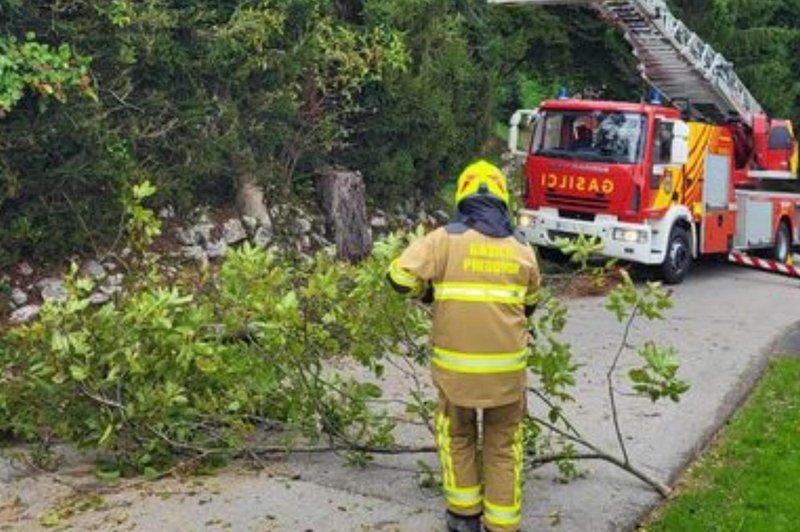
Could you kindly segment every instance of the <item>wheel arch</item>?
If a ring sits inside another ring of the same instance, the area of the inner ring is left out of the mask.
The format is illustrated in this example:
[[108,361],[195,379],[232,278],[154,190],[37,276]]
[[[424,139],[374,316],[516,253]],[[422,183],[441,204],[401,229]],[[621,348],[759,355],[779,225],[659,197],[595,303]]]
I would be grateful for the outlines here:
[[699,230],[698,226],[695,222],[691,212],[687,206],[683,205],[674,205],[669,208],[666,214],[659,223],[660,234],[663,235],[663,248],[666,252],[666,245],[673,227],[678,226],[683,228],[687,232],[690,239],[690,244],[692,256],[695,260],[699,255]]
[[787,214],[783,214],[780,218],[778,222],[778,229],[782,225],[786,225],[789,231],[790,245],[795,245],[795,235],[794,231],[797,229],[792,225],[792,218]]

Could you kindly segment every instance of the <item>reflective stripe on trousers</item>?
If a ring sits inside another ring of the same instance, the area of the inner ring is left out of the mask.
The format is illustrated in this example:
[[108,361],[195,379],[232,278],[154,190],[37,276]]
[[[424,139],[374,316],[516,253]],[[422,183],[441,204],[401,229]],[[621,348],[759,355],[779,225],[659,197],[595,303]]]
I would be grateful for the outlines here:
[[522,370],[526,367],[527,359],[527,349],[509,353],[466,353],[449,350],[433,346],[432,363],[441,368],[456,372],[480,374],[509,372]]
[[523,425],[520,423],[514,435],[514,440],[512,449],[514,462],[514,493],[512,505],[500,505],[492,503],[489,499],[484,500],[484,518],[489,526],[493,525],[501,527],[505,527],[518,528],[521,522],[523,482],[523,463],[524,459],[523,448]]
[[439,301],[492,302],[496,303],[521,304],[525,302],[527,287],[519,285],[514,285],[458,282],[445,282],[434,284],[435,299]]
[[441,465],[441,472],[444,495],[448,505],[458,508],[467,509],[478,506],[482,503],[481,486],[457,487],[454,463],[452,452],[451,425],[450,419],[440,410],[436,418],[436,437]]

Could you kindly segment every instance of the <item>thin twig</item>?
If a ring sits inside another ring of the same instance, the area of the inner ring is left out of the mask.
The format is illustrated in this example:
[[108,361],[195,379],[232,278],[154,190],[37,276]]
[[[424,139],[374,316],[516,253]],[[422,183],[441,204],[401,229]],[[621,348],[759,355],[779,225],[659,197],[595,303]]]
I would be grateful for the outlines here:
[[531,417],[533,421],[542,426],[547,428],[561,436],[590,450],[594,456],[592,459],[602,460],[613,464],[643,481],[665,498],[669,496],[671,489],[664,484],[633,465],[628,461],[624,461],[582,438],[577,437],[554,425],[545,420],[539,418]]
[[613,381],[613,376],[618,366],[621,356],[628,345],[628,340],[633,323],[638,313],[640,304],[638,303],[632,308],[625,327],[624,333],[617,352],[606,374],[608,393],[610,403],[613,422],[618,443],[626,464],[630,463],[629,457],[619,422],[619,415],[616,403]]

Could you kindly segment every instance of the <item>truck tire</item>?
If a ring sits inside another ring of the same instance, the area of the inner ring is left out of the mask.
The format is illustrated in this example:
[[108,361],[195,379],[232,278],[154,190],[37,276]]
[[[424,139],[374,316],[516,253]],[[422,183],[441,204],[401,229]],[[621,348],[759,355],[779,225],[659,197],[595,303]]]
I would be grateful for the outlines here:
[[680,226],[676,226],[671,229],[666,252],[666,257],[661,267],[661,276],[666,285],[676,285],[682,283],[690,269],[692,261],[692,254],[689,237],[686,230]]
[[792,252],[791,232],[788,224],[783,220],[776,231],[775,244],[770,257],[777,262],[784,264],[788,262],[789,257]]

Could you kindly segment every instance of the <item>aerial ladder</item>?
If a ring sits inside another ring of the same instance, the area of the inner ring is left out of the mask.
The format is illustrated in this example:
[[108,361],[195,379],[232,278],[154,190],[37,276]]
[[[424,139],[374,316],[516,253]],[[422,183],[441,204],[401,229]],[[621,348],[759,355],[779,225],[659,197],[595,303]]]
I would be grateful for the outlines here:
[[544,6],[563,5],[585,6],[594,9],[604,19],[620,27],[639,62],[638,69],[644,80],[677,106],[681,107],[695,119],[717,124],[732,123],[741,124],[745,136],[755,139],[753,144],[744,143],[741,149],[748,150],[738,156],[742,166],[750,166],[747,177],[754,180],[797,179],[796,174],[790,170],[766,168],[764,162],[758,160],[758,153],[766,149],[770,123],[763,109],[735,72],[731,63],[672,14],[664,0],[487,0],[491,4],[507,4]]

